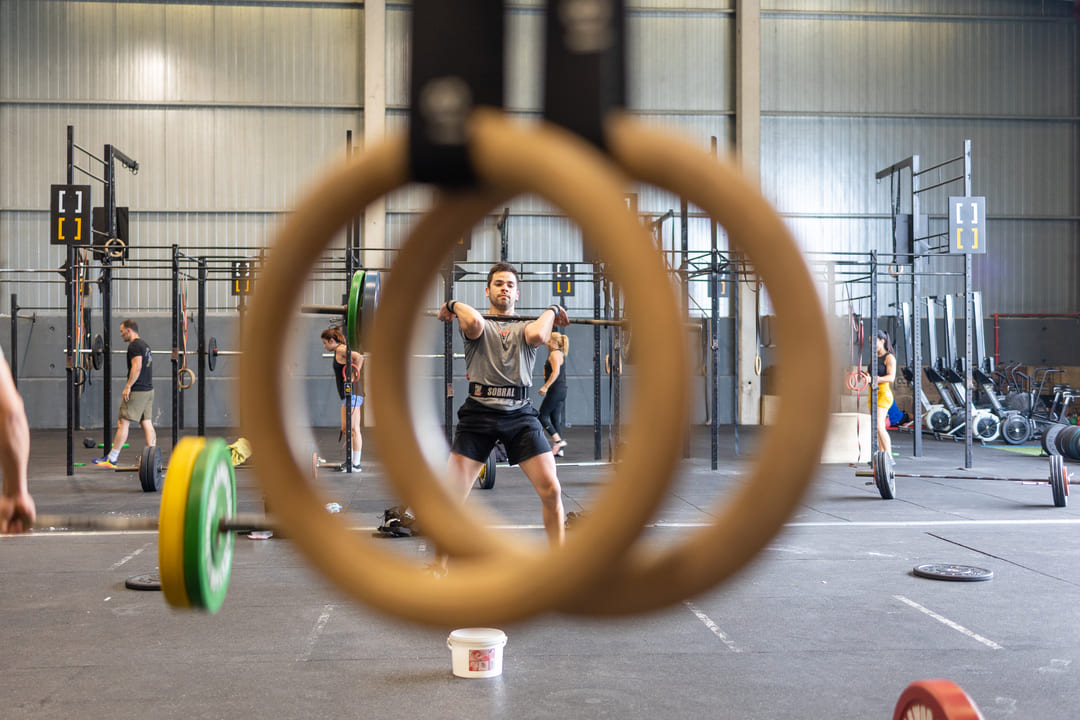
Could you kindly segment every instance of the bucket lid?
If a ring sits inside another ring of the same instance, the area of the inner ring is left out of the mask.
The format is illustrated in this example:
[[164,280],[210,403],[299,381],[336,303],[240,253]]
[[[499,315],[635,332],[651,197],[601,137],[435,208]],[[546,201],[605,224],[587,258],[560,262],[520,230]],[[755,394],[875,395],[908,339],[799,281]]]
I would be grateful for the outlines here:
[[463,628],[451,631],[448,641],[457,645],[465,646],[486,647],[506,644],[507,636],[502,630],[495,628]]

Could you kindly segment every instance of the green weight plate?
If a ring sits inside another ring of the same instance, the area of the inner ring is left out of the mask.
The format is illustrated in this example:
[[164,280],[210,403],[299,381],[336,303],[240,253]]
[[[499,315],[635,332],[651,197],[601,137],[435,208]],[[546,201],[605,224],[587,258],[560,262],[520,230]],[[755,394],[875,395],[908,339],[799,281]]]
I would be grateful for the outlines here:
[[367,271],[364,278],[361,302],[360,327],[357,334],[358,342],[352,347],[359,351],[363,351],[365,338],[370,336],[381,288],[381,277],[379,271]]
[[138,473],[141,487],[144,492],[157,492],[161,490],[163,477],[161,452],[159,447],[155,445],[145,447],[139,460]]
[[184,565],[187,502],[194,465],[205,444],[205,438],[191,436],[180,439],[172,451],[161,499],[159,521],[158,554],[163,593],[168,604],[180,608],[188,608],[192,606],[187,594]]
[[1053,503],[1055,507],[1067,507],[1069,486],[1067,474],[1063,459],[1060,455],[1055,455],[1050,458],[1050,483],[1052,490]]
[[479,487],[486,490],[494,487],[496,475],[496,464],[494,450],[489,455],[485,464],[481,469],[477,479],[479,483]]
[[966,582],[987,581],[993,578],[993,571],[986,569],[972,566],[945,564],[926,564],[914,567],[912,572],[917,576],[932,579]]
[[184,574],[187,593],[192,606],[215,614],[223,603],[228,586],[234,543],[234,533],[219,531],[219,524],[222,519],[234,516],[236,509],[235,477],[230,453],[224,440],[217,438],[208,441],[196,459],[192,472],[185,518],[184,549]]
[[363,300],[363,292],[366,272],[361,270],[354,273],[349,289],[346,319],[346,339],[351,349],[356,350],[360,349],[361,323],[361,308]]

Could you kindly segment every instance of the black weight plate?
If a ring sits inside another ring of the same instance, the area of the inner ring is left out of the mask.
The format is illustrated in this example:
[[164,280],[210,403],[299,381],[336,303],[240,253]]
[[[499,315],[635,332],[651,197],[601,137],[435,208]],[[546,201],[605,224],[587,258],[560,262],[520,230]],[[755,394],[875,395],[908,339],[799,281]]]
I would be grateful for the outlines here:
[[873,464],[875,483],[880,494],[883,499],[895,499],[895,473],[892,464],[892,460],[890,455],[884,451],[880,450],[874,453]]
[[1058,447],[1062,449],[1062,454],[1069,457],[1072,460],[1080,460],[1080,426],[1074,425],[1068,429],[1065,434],[1068,435],[1068,443],[1058,443]]
[[914,567],[913,572],[916,576],[931,579],[945,580],[961,582],[969,582],[986,581],[992,579],[994,574],[991,570],[972,566],[945,564],[925,564]]
[[370,270],[365,273],[360,312],[360,322],[359,335],[360,347],[355,349],[363,351],[370,336],[381,290],[381,280],[379,271]]
[[97,444],[93,438],[85,437],[83,440],[83,446],[88,449],[94,449]]
[[125,579],[125,587],[129,589],[149,591],[161,591],[161,582],[160,575],[156,574],[144,574]]
[[92,367],[96,370],[101,369],[104,357],[104,342],[103,337],[99,334],[95,334],[92,343],[91,361]]
[[208,371],[213,372],[216,367],[218,348],[216,337],[211,336],[208,342],[207,361]]
[[477,479],[479,483],[479,487],[486,490],[494,487],[496,475],[496,463],[494,451],[492,451],[487,459],[485,466],[481,468],[480,472]]
[[1055,424],[1050,426],[1046,432],[1042,435],[1041,444],[1043,449],[1049,456],[1060,456],[1061,451],[1057,444],[1057,439],[1066,427],[1065,425]]
[[145,447],[139,460],[138,471],[141,487],[144,492],[157,492],[161,490],[163,477],[161,452],[159,446],[154,445]]
[[1055,507],[1067,507],[1068,493],[1069,487],[1067,473],[1064,465],[1063,458],[1059,455],[1055,455],[1050,458],[1050,483],[1052,490],[1053,503]]

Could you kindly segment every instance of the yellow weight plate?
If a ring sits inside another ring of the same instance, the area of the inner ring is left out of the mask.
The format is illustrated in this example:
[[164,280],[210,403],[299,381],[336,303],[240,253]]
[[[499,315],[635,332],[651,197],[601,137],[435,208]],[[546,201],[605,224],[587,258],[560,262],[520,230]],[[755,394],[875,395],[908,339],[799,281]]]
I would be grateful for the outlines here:
[[159,566],[162,590],[168,604],[174,607],[187,608],[192,607],[185,584],[184,547],[185,520],[190,482],[196,459],[205,445],[205,437],[185,437],[178,442],[169,461],[164,484],[159,515]]

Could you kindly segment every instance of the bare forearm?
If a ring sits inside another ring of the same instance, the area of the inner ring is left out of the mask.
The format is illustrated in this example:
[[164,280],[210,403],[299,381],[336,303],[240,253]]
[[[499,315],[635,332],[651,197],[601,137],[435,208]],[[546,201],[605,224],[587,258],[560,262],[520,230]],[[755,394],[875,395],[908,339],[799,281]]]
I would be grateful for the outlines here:
[[0,468],[3,474],[3,494],[10,497],[27,492],[27,470],[29,454],[29,431],[23,403],[16,393],[4,399],[0,408]]

